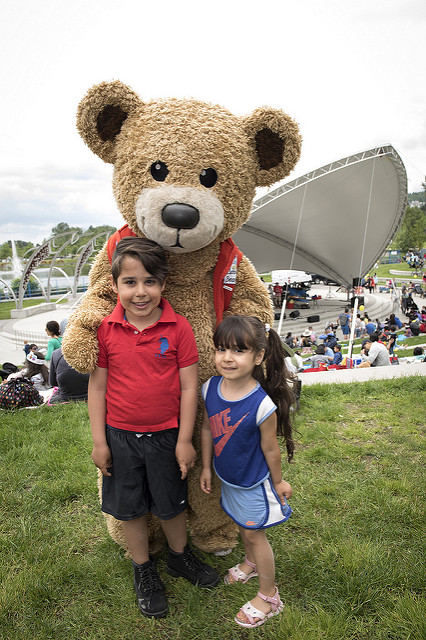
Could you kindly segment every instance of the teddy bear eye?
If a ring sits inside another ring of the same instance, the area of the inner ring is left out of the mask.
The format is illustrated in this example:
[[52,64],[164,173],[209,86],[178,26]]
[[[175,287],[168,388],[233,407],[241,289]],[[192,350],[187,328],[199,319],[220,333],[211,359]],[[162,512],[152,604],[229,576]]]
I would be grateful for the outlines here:
[[151,165],[150,171],[152,176],[156,181],[161,181],[159,182],[165,181],[166,178],[169,172],[167,166],[164,162],[158,161]]
[[209,188],[213,187],[216,183],[218,178],[216,171],[212,168],[207,168],[209,169],[204,169],[200,174],[199,178],[200,182],[204,187]]

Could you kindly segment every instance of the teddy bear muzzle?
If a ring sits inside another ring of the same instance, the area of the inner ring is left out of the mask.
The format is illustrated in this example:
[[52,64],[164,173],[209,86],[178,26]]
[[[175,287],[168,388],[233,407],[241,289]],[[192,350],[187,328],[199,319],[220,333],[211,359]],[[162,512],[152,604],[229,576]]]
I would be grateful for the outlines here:
[[224,211],[221,203],[215,194],[194,187],[170,185],[166,185],[156,188],[146,188],[141,191],[135,206],[136,222],[142,234],[159,244],[171,252],[182,253],[198,250],[211,243],[222,231],[224,223]]

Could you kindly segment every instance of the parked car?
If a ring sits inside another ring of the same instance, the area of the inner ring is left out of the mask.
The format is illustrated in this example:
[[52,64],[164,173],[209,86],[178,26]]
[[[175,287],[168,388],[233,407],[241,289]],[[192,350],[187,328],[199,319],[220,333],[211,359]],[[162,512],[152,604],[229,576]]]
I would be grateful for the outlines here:
[[316,273],[310,273],[311,279],[314,284],[320,284],[340,286],[341,283],[340,283],[335,280]]

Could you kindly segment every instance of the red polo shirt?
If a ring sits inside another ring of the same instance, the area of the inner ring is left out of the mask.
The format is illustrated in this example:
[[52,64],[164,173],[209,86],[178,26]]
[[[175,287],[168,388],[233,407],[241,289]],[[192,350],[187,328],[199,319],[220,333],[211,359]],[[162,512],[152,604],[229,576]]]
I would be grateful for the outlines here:
[[111,315],[103,319],[98,331],[99,354],[97,365],[108,370],[106,401],[107,407],[106,423],[112,427],[137,432],[153,432],[177,427],[180,409],[180,392],[179,369],[198,362],[198,353],[193,332],[189,322],[182,316],[176,314],[170,304],[162,297],[160,304],[162,311],[161,317],[156,323],[140,332],[125,319],[123,306],[119,302]]

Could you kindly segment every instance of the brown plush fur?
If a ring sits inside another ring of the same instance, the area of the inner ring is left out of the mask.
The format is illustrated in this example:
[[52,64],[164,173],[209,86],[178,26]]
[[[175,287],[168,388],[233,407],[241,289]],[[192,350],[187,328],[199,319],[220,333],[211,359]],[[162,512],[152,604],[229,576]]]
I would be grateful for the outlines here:
[[[114,164],[113,188],[116,200],[124,219],[136,234],[157,241],[169,251],[171,270],[164,293],[176,312],[186,317],[192,325],[199,350],[200,384],[215,373],[212,337],[216,322],[213,300],[213,273],[221,241],[230,237],[248,220],[256,186],[269,186],[289,174],[299,158],[301,141],[296,124],[282,111],[263,107],[246,117],[236,117],[221,107],[192,100],[159,100],[145,103],[128,87],[117,81],[93,87],[80,104],[77,123],[80,134],[91,149],[105,161]],[[62,346],[67,361],[79,371],[88,372],[95,368],[97,356],[96,330],[102,319],[112,311],[116,303],[110,280],[110,264],[104,246],[91,269],[89,290],[68,323]],[[189,520],[193,543],[206,552],[232,548],[236,542],[236,527],[219,507],[219,484],[216,480],[211,496],[204,495],[199,488],[199,465],[189,475]],[[243,257],[237,273],[237,281],[228,313],[256,315],[265,322],[271,322],[272,312],[268,293],[248,259]],[[184,200],[200,210],[200,222],[195,228],[176,231],[164,224],[161,215],[162,207],[169,202],[180,202]],[[108,516],[108,529],[114,539],[125,548],[121,523]],[[212,188],[202,187],[199,174],[209,167],[216,171],[218,180]],[[165,163],[169,173],[164,181],[155,181],[150,167],[157,162]],[[194,444],[199,453],[201,401],[194,436]],[[152,520],[150,537],[157,541],[160,537],[158,521]],[[177,237],[180,247],[173,246]]]

